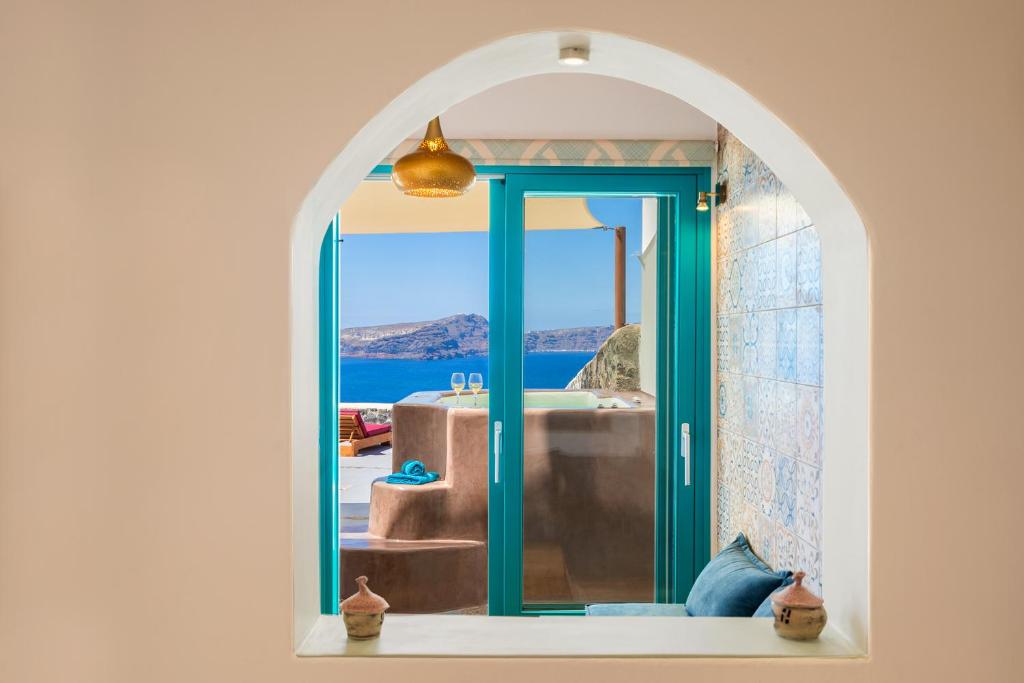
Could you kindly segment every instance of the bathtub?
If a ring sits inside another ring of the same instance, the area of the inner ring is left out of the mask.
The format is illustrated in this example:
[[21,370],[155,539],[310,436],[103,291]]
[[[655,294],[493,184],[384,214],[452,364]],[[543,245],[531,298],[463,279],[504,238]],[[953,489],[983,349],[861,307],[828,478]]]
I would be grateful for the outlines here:
[[[631,397],[628,401],[616,395],[599,395],[593,391],[574,391],[537,390],[524,392],[524,408],[529,409],[590,410],[597,409],[630,409],[643,400],[640,396]],[[450,394],[442,394],[436,399],[439,404],[448,407],[474,407],[485,409],[489,407],[489,394],[483,393],[474,399],[471,393],[463,393],[461,397]]]

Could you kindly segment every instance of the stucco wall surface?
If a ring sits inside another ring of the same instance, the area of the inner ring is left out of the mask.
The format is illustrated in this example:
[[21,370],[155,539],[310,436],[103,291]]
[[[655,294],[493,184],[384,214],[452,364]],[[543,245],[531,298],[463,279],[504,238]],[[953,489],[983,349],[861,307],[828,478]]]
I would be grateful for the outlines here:
[[[37,2],[5,0],[0,11],[0,601],[0,679],[7,681],[262,681],[415,680],[760,681],[1007,681],[1019,674],[1022,595],[1019,581],[1022,451],[1016,431],[1020,381],[1024,237],[1016,198],[1022,179],[1022,6],[1013,1],[700,3],[519,0],[514,3],[307,0],[303,2]],[[745,88],[801,136],[846,189],[868,229],[871,248],[871,659],[839,662],[676,661],[298,660],[292,654],[289,347],[289,248],[294,215],[318,176],[362,125],[416,80],[468,50],[513,33],[578,27],[623,34],[688,56]]]

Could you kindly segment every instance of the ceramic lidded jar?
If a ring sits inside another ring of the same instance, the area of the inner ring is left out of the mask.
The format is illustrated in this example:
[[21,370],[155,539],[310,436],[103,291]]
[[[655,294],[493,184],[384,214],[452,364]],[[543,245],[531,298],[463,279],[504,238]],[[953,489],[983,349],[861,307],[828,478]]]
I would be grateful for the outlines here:
[[356,579],[358,586],[357,592],[342,601],[340,605],[349,639],[369,639],[379,636],[385,612],[390,606],[385,599],[371,591],[367,586],[367,576],[361,576]]
[[794,583],[772,594],[771,599],[773,612],[775,617],[774,628],[779,636],[794,640],[809,640],[817,638],[825,627],[827,616],[822,599],[814,594],[801,584],[806,574],[801,571],[794,575]]

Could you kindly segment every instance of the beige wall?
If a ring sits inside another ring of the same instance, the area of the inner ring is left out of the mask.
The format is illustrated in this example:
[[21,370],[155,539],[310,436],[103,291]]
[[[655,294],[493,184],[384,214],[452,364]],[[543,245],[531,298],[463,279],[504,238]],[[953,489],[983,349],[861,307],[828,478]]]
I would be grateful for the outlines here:
[[[16,681],[324,681],[369,674],[379,679],[460,680],[484,671],[490,680],[547,679],[751,680],[1010,680],[1022,662],[1017,617],[1024,607],[1017,567],[1022,559],[1014,534],[1021,507],[1014,483],[1023,472],[1015,406],[1021,379],[1021,219],[1010,207],[1021,181],[1024,55],[1015,38],[1024,16],[1013,2],[726,3],[709,13],[707,3],[521,2],[489,5],[458,0],[434,5],[324,1],[301,3],[67,3],[6,2],[0,28],[0,599],[0,679]],[[467,49],[511,33],[579,25],[633,36],[691,56],[751,92],[803,137],[846,188],[869,230],[872,260],[872,660],[865,662],[760,664],[751,661],[603,662],[297,661],[291,654],[288,272],[290,226],[304,195],[350,136],[410,83]]]

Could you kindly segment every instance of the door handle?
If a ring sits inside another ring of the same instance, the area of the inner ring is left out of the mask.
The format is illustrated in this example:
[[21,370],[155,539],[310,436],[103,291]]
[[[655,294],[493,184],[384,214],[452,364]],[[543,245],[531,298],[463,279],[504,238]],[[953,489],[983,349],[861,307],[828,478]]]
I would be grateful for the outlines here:
[[681,423],[681,455],[684,461],[683,465],[684,473],[684,486],[691,486],[691,456],[690,458],[691,444],[690,425],[687,423]]
[[494,421],[494,483],[496,484],[500,483],[500,457],[502,442],[502,421]]

